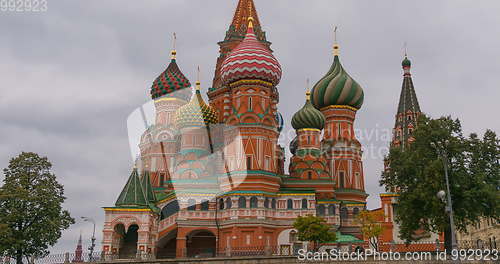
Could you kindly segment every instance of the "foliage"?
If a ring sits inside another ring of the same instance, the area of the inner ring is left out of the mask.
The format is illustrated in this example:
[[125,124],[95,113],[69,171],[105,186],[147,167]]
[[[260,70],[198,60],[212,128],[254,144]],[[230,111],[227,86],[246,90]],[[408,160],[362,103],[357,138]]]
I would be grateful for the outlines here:
[[331,241],[335,241],[336,237],[335,233],[330,231],[330,225],[327,224],[324,218],[319,217],[311,215],[305,216],[300,216],[296,218],[293,224],[294,228],[298,231],[297,235],[299,240],[304,241],[310,241],[315,243],[315,248],[321,243]]
[[16,258],[17,263],[22,263],[22,258],[41,257],[47,255],[49,246],[53,246],[61,236],[62,230],[66,229],[75,222],[68,211],[62,209],[62,204],[65,200],[63,186],[57,182],[56,177],[50,170],[52,166],[46,157],[40,157],[36,153],[24,152],[18,156],[11,159],[8,167],[4,169],[4,185],[0,187],[0,223],[8,227],[0,232],[0,248],[7,255]]
[[[465,231],[468,225],[476,223],[482,217],[490,217],[498,220],[500,195],[499,191],[500,173],[499,159],[500,155],[499,139],[493,131],[487,130],[481,140],[476,134],[472,134],[467,138],[463,136],[460,121],[445,117],[433,119],[423,116],[419,120],[417,129],[413,131],[414,142],[402,149],[397,147],[391,148],[388,159],[389,168],[383,172],[380,184],[385,185],[388,190],[393,189],[398,190],[399,196],[396,211],[396,220],[400,225],[401,237],[408,242],[413,240],[412,235],[420,228],[426,231],[437,232],[443,232],[449,229],[449,218],[445,211],[445,204],[435,196],[439,190],[446,190],[444,166],[443,161],[447,161],[455,224],[460,231]],[[439,155],[437,150],[430,142],[446,142],[443,151],[444,155]]]
[[370,244],[374,249],[378,251],[378,239],[384,230],[382,225],[380,222],[384,219],[384,215],[382,211],[373,211],[363,210],[355,217],[355,222],[361,226],[361,231],[364,237],[367,238]]

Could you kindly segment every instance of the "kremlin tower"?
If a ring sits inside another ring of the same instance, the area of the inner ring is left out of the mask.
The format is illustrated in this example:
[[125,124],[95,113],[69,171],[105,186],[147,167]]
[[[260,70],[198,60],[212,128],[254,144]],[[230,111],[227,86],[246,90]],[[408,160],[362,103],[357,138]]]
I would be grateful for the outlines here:
[[[239,0],[231,23],[223,41],[218,43],[220,48],[212,86],[204,89],[198,78],[193,89],[189,80],[180,70],[175,43],[168,66],[154,81],[149,91],[155,107],[155,123],[144,131],[139,146],[141,154],[114,206],[104,208],[103,251],[108,257],[133,258],[153,258],[231,256],[253,249],[275,254],[288,255],[308,247],[308,243],[297,239],[293,223],[298,216],[320,215],[338,235],[334,245],[350,246],[354,243],[363,243],[359,227],[354,220],[355,215],[366,207],[361,145],[354,135],[354,123],[357,112],[363,104],[364,96],[361,86],[344,70],[339,57],[339,46],[335,42],[333,63],[330,69],[306,95],[305,104],[293,116],[291,122],[297,136],[291,144],[290,174],[285,174],[285,148],[277,143],[285,121],[278,110],[279,96],[278,88],[282,75],[281,65],[271,50],[257,13],[253,0]],[[206,91],[208,98],[207,103],[201,94]]]

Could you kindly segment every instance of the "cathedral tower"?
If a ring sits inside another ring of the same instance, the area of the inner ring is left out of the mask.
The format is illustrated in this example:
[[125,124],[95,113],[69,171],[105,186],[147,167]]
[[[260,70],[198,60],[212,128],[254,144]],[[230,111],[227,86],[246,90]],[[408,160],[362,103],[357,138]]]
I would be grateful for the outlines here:
[[361,108],[364,98],[364,94],[361,87],[344,69],[340,62],[339,53],[339,45],[335,43],[334,48],[334,61],[330,69],[326,75],[316,83],[312,91],[312,102],[314,106],[322,112],[326,119],[325,129],[323,137],[323,153],[328,161],[330,174],[332,178],[336,183],[336,195],[337,199],[353,201],[364,203],[367,196],[364,187],[364,180],[361,145],[357,139],[354,132],[354,123],[357,111]]
[[400,146],[404,149],[407,145],[413,141],[412,133],[416,127],[419,116],[422,114],[416,94],[411,75],[411,62],[406,55],[402,63],[404,75],[403,76],[403,82],[397,112],[395,118],[395,124],[393,132],[393,139],[391,145],[394,146]]

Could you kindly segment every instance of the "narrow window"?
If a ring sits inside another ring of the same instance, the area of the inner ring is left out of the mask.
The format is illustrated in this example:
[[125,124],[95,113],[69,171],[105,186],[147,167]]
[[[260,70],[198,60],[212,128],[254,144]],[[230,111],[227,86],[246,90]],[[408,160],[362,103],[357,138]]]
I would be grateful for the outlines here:
[[273,198],[271,204],[272,209],[276,209],[276,200],[277,199]]
[[310,145],[311,143],[311,136],[308,135],[307,138],[307,144]]
[[311,180],[312,178],[312,172],[310,171],[308,171],[307,174],[308,179]]
[[345,181],[344,176],[344,172],[342,171],[340,171],[339,174],[340,188],[344,188],[345,183],[343,182]]
[[252,103],[252,97],[248,97],[248,107],[249,111],[252,111],[253,108]]
[[302,209],[307,209],[308,208],[308,204],[307,199],[303,198],[305,199],[302,199]]
[[241,208],[246,208],[246,198],[244,197],[240,197],[238,201],[238,207]]
[[251,169],[252,167],[252,158],[251,156],[247,156],[247,160],[246,160],[247,162],[246,167],[247,165],[247,169]]
[[292,199],[288,199],[287,202],[287,209],[293,209],[293,203]]
[[250,202],[250,208],[257,208],[258,206],[258,201],[257,197],[251,197]]

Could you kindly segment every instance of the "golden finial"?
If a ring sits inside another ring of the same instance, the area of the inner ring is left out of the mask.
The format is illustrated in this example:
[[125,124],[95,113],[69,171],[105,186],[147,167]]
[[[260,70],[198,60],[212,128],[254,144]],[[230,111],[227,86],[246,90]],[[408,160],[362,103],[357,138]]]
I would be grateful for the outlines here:
[[309,101],[310,99],[311,92],[310,91],[310,82],[308,77],[306,80],[306,100]]
[[249,18],[248,16],[248,28],[253,28],[253,23],[254,19],[251,15]]
[[198,66],[197,69],[197,78],[196,85],[195,87],[197,91],[200,91],[201,82],[200,81],[200,66]]
[[177,55],[176,48],[176,34],[174,31],[173,36],[173,49],[171,51],[171,59],[176,59],[176,53]]
[[334,37],[333,54],[334,56],[338,56],[339,54],[339,46],[337,40],[337,31],[338,27],[336,26],[334,26]]
[[404,42],[404,55],[406,59],[407,57],[407,42]]

